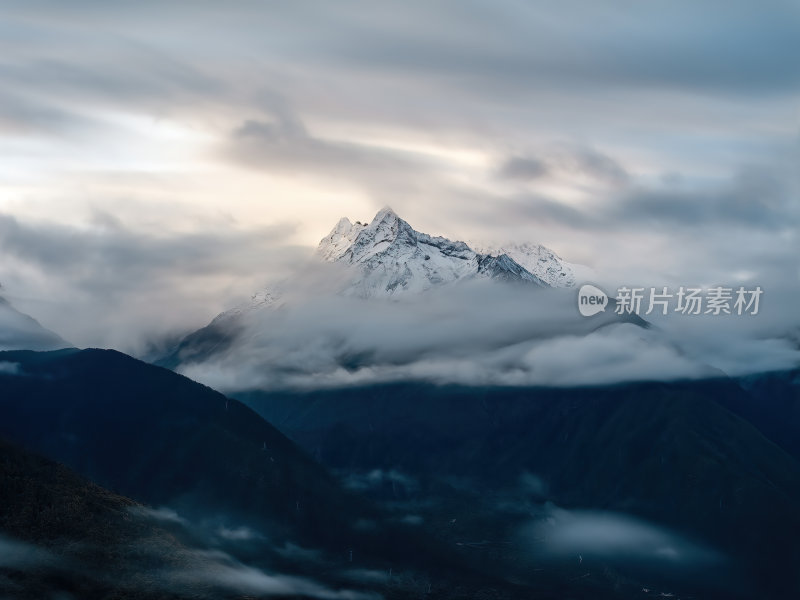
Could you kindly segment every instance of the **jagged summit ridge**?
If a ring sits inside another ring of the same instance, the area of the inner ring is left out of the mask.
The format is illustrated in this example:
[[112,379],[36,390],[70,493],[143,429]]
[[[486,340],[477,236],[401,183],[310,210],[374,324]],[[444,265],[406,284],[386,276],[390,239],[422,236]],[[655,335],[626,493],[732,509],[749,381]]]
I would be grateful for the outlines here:
[[[367,297],[396,294],[402,292],[420,292],[437,285],[472,277],[483,277],[534,284],[542,287],[572,285],[575,279],[568,277],[560,281],[554,276],[542,277],[517,260],[511,253],[503,251],[495,253],[474,251],[467,243],[419,232],[388,206],[380,210],[369,224],[352,223],[346,218],[341,219],[328,236],[322,239],[317,250],[317,256],[328,262],[338,262],[357,269],[348,289],[351,293]],[[553,252],[550,268],[562,272],[567,268]]]
[[328,236],[321,241],[317,250],[317,254],[322,260],[331,262],[339,259],[352,245],[358,235],[366,226],[359,222],[354,224],[346,217],[342,217]]
[[345,252],[342,258],[350,264],[365,263],[374,257],[386,253],[393,256],[399,250],[418,247],[420,241],[419,235],[407,222],[402,219],[388,206],[379,211],[371,222],[358,233],[352,245]]
[[[391,297],[399,294],[423,292],[434,287],[472,278],[487,278],[507,282],[514,282],[543,287],[565,287],[575,283],[569,265],[543,246],[523,245],[522,248],[536,248],[536,252],[525,253],[509,246],[497,251],[477,251],[463,241],[455,241],[417,231],[390,207],[386,206],[368,223],[341,218],[327,236],[320,241],[315,253],[316,258],[324,263],[335,263],[343,268],[337,287],[338,293],[365,298]],[[266,307],[280,307],[284,302],[284,289],[290,282],[281,282],[254,294],[249,303],[221,313],[214,320],[218,325],[245,312]],[[548,256],[546,269],[535,257]]]

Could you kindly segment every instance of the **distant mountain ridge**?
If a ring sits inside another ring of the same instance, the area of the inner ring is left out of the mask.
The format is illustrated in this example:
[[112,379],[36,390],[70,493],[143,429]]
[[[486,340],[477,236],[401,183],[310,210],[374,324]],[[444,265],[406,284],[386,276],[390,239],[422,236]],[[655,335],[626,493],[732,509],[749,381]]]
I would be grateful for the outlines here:
[[35,350],[40,351],[61,349],[72,346],[55,333],[44,327],[34,318],[15,309],[8,300],[0,296],[0,351],[7,350]]
[[[735,590],[663,596],[707,598],[796,598],[800,581],[793,566],[800,556],[800,512],[800,464],[753,425],[724,406],[746,406],[754,400],[734,381],[723,378],[693,382],[645,383],[567,389],[442,386],[412,382],[301,392],[250,392],[236,395],[301,445],[322,464],[350,478],[365,474],[392,474],[398,486],[372,481],[372,493],[414,509],[427,521],[454,519],[441,535],[460,531],[461,540],[513,539],[513,517],[503,516],[503,509],[525,521],[549,502],[566,507],[624,512],[684,532],[724,553],[742,578]],[[763,411],[780,409],[783,398],[767,401]],[[729,581],[731,576],[708,570],[710,580]],[[595,578],[603,569],[586,566]]]

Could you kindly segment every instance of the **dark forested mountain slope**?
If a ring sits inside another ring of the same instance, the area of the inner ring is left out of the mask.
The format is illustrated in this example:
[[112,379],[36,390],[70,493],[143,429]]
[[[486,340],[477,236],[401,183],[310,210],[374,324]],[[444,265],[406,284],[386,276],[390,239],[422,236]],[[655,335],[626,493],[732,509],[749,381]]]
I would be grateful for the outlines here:
[[[534,501],[580,510],[615,511],[665,525],[719,550],[765,594],[772,585],[776,594],[800,591],[796,565],[800,559],[800,472],[799,463],[749,422],[723,407],[723,403],[745,403],[748,397],[734,381],[719,381],[640,384],[578,389],[483,389],[410,383],[301,393],[254,393],[238,395],[301,444],[315,458],[361,486],[358,478],[377,471],[385,477],[384,495],[409,501],[437,495],[452,500],[461,496],[463,510],[471,513],[486,496],[521,498],[520,481],[535,480]],[[473,533],[502,529],[509,522],[489,504],[479,518],[486,522]],[[414,486],[403,485],[402,474],[414,479]]]

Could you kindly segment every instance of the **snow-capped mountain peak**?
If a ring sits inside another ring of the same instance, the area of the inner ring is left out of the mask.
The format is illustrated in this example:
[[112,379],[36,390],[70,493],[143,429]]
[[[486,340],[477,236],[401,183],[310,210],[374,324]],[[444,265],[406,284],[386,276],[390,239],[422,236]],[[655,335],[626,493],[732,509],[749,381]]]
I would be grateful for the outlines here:
[[338,260],[352,245],[358,235],[366,226],[358,221],[354,224],[346,217],[342,217],[328,236],[321,241],[317,249],[317,256],[323,260],[330,262]]
[[[320,241],[315,255],[322,263],[338,263],[343,269],[336,279],[337,293],[367,298],[388,297],[406,293],[418,293],[438,286],[472,278],[484,278],[544,287],[566,287],[574,285],[575,277],[570,265],[546,248],[536,244],[509,245],[489,247],[477,251],[464,242],[418,232],[387,205],[368,223],[341,218],[327,236]],[[253,295],[250,302],[220,314],[214,321],[219,323],[248,311],[281,306],[288,282],[279,282]]]
[[352,223],[347,219],[340,220],[330,234],[322,239],[316,253],[325,261],[342,263],[353,269],[353,275],[344,291],[365,297],[392,295],[403,292],[419,292],[438,285],[472,277],[485,277],[530,283],[541,286],[547,286],[543,281],[505,254],[494,256],[484,255],[474,251],[466,243],[433,236],[417,231],[389,207],[383,207],[368,224]]
[[589,269],[580,265],[574,265],[565,261],[553,251],[546,247],[535,243],[526,242],[522,243],[509,243],[500,245],[494,244],[475,244],[476,251],[495,256],[503,254],[508,256],[531,273],[535,275],[552,287],[571,287],[575,285],[578,272],[582,273]]
[[352,244],[344,253],[342,258],[351,264],[368,261],[372,257],[388,251],[394,246],[398,248],[411,248],[416,246],[418,242],[417,232],[405,221],[398,216],[390,207],[385,207],[379,211],[371,222],[358,233]]

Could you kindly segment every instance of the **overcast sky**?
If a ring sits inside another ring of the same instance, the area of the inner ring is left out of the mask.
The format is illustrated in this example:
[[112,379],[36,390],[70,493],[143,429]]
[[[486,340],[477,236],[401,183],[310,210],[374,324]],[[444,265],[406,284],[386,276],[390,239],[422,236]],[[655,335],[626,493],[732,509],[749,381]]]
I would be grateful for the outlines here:
[[419,230],[464,240],[540,242],[570,261],[591,265],[608,282],[656,285],[762,284],[766,311],[772,289],[782,289],[771,309],[788,320],[798,312],[791,292],[800,289],[800,4],[793,0],[569,0],[262,2],[0,1],[0,293],[78,345],[124,345],[131,333],[197,326],[272,278],[285,277],[342,215],[365,221],[387,203]]

